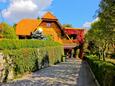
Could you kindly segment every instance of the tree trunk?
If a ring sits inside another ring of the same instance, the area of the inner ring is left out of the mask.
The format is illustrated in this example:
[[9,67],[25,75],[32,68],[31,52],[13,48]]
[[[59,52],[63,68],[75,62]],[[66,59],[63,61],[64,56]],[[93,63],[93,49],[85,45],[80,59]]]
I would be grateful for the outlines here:
[[107,45],[108,45],[107,41],[104,42],[103,51],[103,59],[105,62],[106,53]]

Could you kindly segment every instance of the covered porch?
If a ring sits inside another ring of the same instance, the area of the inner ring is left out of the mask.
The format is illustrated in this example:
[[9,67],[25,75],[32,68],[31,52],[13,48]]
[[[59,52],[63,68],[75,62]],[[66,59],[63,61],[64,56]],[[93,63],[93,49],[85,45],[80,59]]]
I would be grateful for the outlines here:
[[82,60],[83,52],[83,48],[80,46],[83,45],[78,42],[74,42],[71,40],[63,40],[64,52],[64,53],[66,56],[66,58],[81,58]]

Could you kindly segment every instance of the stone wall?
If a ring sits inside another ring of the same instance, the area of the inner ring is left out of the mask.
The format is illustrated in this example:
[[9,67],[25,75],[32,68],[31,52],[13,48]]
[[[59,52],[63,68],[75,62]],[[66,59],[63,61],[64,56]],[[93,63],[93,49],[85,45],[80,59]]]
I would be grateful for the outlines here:
[[2,73],[4,69],[4,62],[3,55],[4,54],[0,53],[0,83],[2,80]]
[[0,82],[6,82],[7,79],[9,81],[12,80],[14,77],[13,71],[12,62],[11,60],[8,55],[6,59],[4,59],[4,56],[1,52],[0,55]]

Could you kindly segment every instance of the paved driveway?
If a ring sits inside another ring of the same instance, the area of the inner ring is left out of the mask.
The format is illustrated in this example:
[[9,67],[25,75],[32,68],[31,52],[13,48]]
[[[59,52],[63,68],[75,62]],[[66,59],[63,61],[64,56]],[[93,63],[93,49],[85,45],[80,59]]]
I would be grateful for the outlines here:
[[24,76],[22,80],[19,80],[14,82],[1,85],[2,86],[96,86],[96,85],[93,78],[92,79],[91,73],[90,73],[88,64],[85,62],[80,61],[82,60],[71,59],[69,60],[66,61],[68,62],[64,62],[57,65],[55,65],[51,67],[46,68],[33,73],[29,75],[26,75],[25,78]]

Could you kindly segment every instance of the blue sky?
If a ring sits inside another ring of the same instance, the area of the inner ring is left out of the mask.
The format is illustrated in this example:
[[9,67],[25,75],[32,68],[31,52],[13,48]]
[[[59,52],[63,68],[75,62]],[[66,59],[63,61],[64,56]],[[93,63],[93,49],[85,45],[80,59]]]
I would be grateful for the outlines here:
[[[75,27],[81,27],[86,24],[86,25],[95,20],[96,19],[92,16],[94,16],[96,11],[99,7],[98,7],[100,0],[35,0],[31,1],[33,0],[28,0],[28,2],[25,2],[22,0],[17,0],[18,1],[16,2],[16,0],[10,0],[11,1],[5,0],[0,0],[0,9],[2,9],[2,14],[4,18],[4,22],[5,21],[11,24],[17,22],[23,18],[28,17],[36,18],[37,16],[42,14],[46,11],[50,11],[53,12],[53,13],[59,20],[62,24],[71,24]],[[25,9],[20,8],[21,6],[17,6],[19,5],[17,3],[22,4],[22,6]],[[0,23],[2,20],[1,15],[0,17]],[[23,1],[24,2],[21,2],[19,1]],[[4,9],[8,8],[7,9],[7,10]],[[37,12],[34,11],[39,11]],[[27,7],[29,8],[26,8]],[[32,9],[29,9],[30,8]]]

